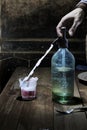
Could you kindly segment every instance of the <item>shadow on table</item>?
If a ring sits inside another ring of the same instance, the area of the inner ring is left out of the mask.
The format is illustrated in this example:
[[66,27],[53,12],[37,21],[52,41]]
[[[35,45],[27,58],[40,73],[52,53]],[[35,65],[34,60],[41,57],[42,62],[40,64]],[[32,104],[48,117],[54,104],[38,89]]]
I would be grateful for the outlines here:
[[74,97],[66,104],[69,105],[75,105],[82,104],[82,99],[78,97]]
[[[83,103],[82,104],[82,99],[77,97],[73,97],[67,104],[63,104],[54,102],[54,109],[56,113],[56,115],[68,114],[64,111],[70,110],[71,109],[72,111],[72,108],[76,108],[81,107]],[[72,113],[71,111],[70,113]],[[81,112],[81,111],[80,110],[80,112]]]
[[18,96],[16,99],[16,100],[21,101],[31,101],[35,99],[36,99],[36,97],[32,99],[23,99],[22,96]]

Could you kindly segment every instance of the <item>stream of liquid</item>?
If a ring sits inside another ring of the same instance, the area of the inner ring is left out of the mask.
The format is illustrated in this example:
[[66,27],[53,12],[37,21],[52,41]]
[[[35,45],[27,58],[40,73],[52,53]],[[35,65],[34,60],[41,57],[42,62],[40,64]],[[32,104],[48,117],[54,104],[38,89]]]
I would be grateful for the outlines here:
[[22,80],[24,81],[28,80],[30,77],[31,76],[32,76],[36,68],[40,65],[42,61],[51,50],[52,49],[54,45],[53,45],[58,39],[57,37],[52,43],[49,48],[45,53],[37,62],[33,68],[28,75],[29,76],[27,76]]

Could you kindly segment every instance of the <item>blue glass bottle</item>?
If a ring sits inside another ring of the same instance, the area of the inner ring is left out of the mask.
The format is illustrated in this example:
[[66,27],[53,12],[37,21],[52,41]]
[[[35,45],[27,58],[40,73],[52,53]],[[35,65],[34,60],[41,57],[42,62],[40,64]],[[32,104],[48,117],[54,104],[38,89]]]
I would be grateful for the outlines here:
[[74,94],[74,83],[75,67],[75,59],[71,52],[69,51],[67,47],[68,43],[68,40],[66,38],[66,27],[62,27],[61,29],[63,36],[64,37],[60,38],[59,43],[60,41],[60,46],[57,52],[52,56],[51,65],[52,82],[52,97],[53,101],[63,104],[66,104],[70,102]]

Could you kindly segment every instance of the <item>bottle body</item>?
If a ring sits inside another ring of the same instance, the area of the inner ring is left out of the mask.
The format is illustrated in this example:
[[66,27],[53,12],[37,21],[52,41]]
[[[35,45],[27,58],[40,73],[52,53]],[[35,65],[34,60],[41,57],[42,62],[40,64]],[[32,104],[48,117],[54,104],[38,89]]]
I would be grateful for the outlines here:
[[52,99],[57,102],[64,104],[66,104],[70,101],[73,96],[74,92],[74,76],[75,70],[74,72],[75,68],[75,61],[74,57],[71,53],[67,48],[61,48],[53,55],[51,63],[51,67],[52,81]]

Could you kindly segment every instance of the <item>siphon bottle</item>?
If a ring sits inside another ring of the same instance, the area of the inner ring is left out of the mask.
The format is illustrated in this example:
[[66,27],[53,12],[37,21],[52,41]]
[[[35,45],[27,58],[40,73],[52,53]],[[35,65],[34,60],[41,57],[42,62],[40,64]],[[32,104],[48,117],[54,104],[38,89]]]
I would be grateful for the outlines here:
[[75,68],[75,59],[73,55],[68,49],[68,39],[66,37],[66,27],[62,27],[61,30],[63,36],[60,38],[59,39],[59,47],[57,52],[52,56],[51,63],[51,70],[52,86],[52,100],[59,103],[64,104],[68,104],[72,99],[74,95],[74,84]]

